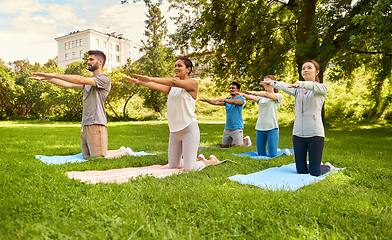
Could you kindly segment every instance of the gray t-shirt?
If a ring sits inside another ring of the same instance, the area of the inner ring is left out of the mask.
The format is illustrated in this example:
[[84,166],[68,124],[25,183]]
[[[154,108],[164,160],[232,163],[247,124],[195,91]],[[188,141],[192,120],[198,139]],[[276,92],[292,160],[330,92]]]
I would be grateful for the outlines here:
[[93,78],[97,86],[88,85],[84,85],[83,94],[83,107],[82,122],[82,126],[89,125],[98,124],[102,125],[107,126],[107,120],[105,108],[104,104],[107,97],[110,91],[111,87],[111,82],[109,77],[105,74],[100,74],[102,75],[94,76]]

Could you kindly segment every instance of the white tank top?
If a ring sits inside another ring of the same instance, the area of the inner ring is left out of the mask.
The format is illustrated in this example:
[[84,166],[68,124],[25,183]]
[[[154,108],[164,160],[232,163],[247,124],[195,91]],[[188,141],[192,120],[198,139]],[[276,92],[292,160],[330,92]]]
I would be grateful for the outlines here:
[[170,132],[176,132],[181,130],[185,128],[192,122],[197,121],[195,113],[195,100],[185,89],[176,87],[171,87],[170,91],[168,95],[167,106],[167,115],[169,128]]

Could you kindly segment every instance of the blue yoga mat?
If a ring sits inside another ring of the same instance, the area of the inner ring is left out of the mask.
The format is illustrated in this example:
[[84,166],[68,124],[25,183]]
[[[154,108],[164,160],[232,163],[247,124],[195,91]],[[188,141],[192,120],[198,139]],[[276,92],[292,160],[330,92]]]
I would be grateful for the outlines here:
[[290,164],[281,166],[282,167],[275,167],[264,170],[246,175],[236,175],[229,177],[230,180],[238,182],[242,184],[248,184],[256,186],[264,189],[275,190],[289,190],[294,191],[302,187],[319,181],[325,179],[327,175],[332,174],[344,169],[345,168],[335,168],[331,171],[323,175],[316,177],[309,174],[297,174],[295,163]]
[[[72,163],[88,161],[83,158],[82,153],[80,153],[75,155],[57,156],[51,156],[35,155],[35,158],[42,161],[44,163],[49,165],[50,164],[54,164],[58,165],[68,163]],[[140,152],[135,152],[136,156],[155,155],[155,154],[148,153],[144,151],[138,151]]]
[[[267,160],[271,158],[272,157],[266,156],[259,156],[257,152],[253,151],[252,151],[240,154],[231,153],[233,154],[231,155],[239,156],[241,157],[246,156],[250,157],[254,159],[263,159]],[[281,150],[277,151],[277,155],[276,157],[283,155],[287,155],[285,149],[279,149]],[[289,150],[290,154],[294,154],[294,150],[292,149],[286,149]]]

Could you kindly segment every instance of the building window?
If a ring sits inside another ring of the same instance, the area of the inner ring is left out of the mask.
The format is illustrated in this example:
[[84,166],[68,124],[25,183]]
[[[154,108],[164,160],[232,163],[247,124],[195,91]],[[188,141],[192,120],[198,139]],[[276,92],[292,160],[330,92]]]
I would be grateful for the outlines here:
[[67,50],[67,41],[65,44],[65,50]]
[[75,46],[75,41],[73,39],[72,44],[72,48],[76,47]]
[[65,61],[68,61],[68,54],[66,52],[65,57]]
[[128,44],[128,48],[131,48],[131,44]]
[[120,58],[117,54],[116,59],[117,60],[115,61],[120,62]]
[[82,46],[82,39],[80,39],[80,46]]
[[105,49],[106,47],[106,41],[103,41],[103,45]]
[[110,43],[110,49],[112,49],[112,43]]
[[96,39],[97,45],[98,47],[99,45],[99,39]]
[[72,57],[74,60],[75,56],[75,52],[72,53]]
[[76,43],[76,47],[80,46],[79,45],[79,40],[77,38]]
[[83,50],[80,50],[80,58],[83,58]]
[[71,42],[68,42],[68,49],[72,48],[71,47]]
[[128,51],[128,58],[131,58],[131,53],[132,52]]
[[120,46],[118,45],[116,45],[116,51],[120,51]]

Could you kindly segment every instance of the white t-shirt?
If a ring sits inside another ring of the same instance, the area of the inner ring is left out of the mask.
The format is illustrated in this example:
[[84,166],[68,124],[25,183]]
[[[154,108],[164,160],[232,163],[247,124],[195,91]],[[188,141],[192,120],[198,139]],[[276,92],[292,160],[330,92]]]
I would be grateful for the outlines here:
[[167,108],[167,115],[169,128],[170,132],[176,132],[181,130],[187,127],[192,121],[197,121],[195,113],[195,100],[185,89],[176,87],[171,87],[170,91],[168,95]]
[[258,114],[258,118],[255,129],[261,131],[266,131],[274,129],[279,127],[277,116],[277,110],[279,107],[283,98],[282,94],[278,93],[275,93],[278,99],[279,100],[273,100],[269,98],[261,97],[259,97],[259,100],[258,104],[259,108]]

